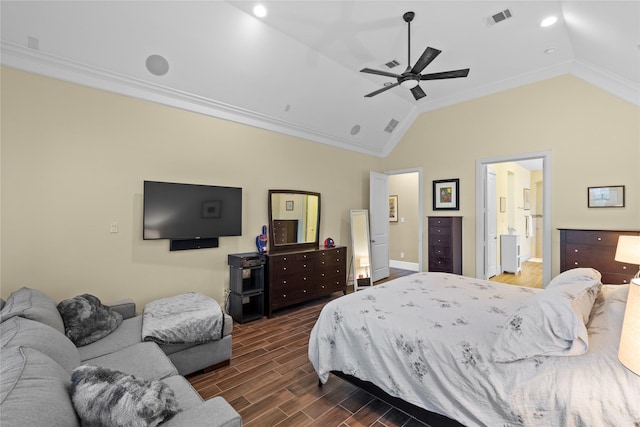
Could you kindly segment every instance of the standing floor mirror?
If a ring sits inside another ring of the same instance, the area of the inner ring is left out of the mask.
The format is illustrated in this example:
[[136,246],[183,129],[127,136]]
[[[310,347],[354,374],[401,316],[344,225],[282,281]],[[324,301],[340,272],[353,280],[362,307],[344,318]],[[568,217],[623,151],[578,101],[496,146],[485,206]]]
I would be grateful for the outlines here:
[[354,293],[360,288],[372,285],[370,271],[370,263],[371,257],[368,212],[367,210],[350,210],[351,237],[352,257],[353,279]]

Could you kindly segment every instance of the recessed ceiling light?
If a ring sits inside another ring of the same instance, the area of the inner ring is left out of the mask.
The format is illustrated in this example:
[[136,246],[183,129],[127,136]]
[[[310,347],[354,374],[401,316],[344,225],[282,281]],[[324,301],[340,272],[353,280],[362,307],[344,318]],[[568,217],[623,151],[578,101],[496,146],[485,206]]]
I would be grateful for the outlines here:
[[260,4],[259,4],[255,6],[254,5],[253,11],[254,15],[259,18],[262,18],[266,16],[267,14],[267,10],[265,6]]
[[557,17],[555,16],[550,16],[543,19],[540,24],[541,27],[548,27],[556,23],[557,21]]

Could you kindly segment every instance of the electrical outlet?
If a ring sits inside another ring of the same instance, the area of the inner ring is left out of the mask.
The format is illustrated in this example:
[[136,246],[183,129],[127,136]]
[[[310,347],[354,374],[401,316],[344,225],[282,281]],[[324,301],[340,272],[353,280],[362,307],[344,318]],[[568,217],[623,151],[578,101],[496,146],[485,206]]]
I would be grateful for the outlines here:
[[110,233],[118,233],[118,223],[116,222],[112,222],[110,225]]

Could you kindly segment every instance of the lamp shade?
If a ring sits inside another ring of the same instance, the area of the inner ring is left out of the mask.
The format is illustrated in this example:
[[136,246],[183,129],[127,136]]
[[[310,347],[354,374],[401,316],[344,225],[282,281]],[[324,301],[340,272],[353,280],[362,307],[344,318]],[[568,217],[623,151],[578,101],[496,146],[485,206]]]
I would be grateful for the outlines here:
[[640,279],[633,279],[630,284],[620,342],[618,357],[621,363],[634,373],[640,376]]
[[615,257],[615,261],[628,263],[633,264],[640,265],[640,236],[629,236],[623,235],[619,237]]

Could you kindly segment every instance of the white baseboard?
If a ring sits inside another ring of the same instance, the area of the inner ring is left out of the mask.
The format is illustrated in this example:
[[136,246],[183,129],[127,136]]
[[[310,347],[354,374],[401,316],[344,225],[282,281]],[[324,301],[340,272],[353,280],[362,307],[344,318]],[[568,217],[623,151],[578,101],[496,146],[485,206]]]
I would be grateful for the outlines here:
[[394,260],[390,260],[389,262],[390,267],[395,268],[406,270],[414,271],[418,272],[419,270],[419,263],[415,263],[402,261]]

